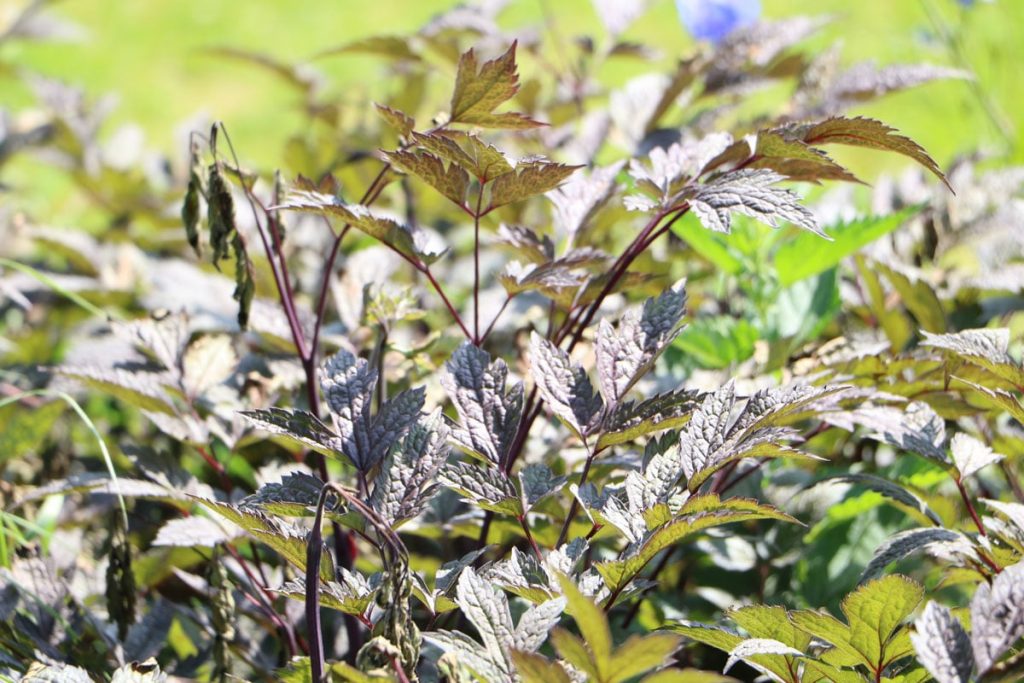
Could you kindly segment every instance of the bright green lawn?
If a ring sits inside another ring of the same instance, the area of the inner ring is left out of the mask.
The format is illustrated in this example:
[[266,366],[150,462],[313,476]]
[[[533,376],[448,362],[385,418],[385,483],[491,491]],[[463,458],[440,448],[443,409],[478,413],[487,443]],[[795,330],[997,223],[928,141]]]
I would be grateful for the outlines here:
[[[175,128],[184,120],[201,112],[226,122],[246,158],[271,167],[283,141],[300,121],[293,107],[295,95],[269,75],[248,65],[208,55],[202,48],[221,44],[262,51],[287,60],[302,60],[319,51],[365,35],[411,32],[438,10],[454,3],[443,0],[320,0],[302,3],[279,0],[75,0],[56,4],[57,11],[86,28],[90,39],[80,44],[10,45],[0,50],[0,61],[21,63],[72,82],[84,83],[94,95],[115,91],[121,100],[113,121],[141,123],[150,145],[168,151],[176,144]],[[1024,92],[1017,85],[1024,62],[1024,1],[998,0],[963,12],[953,0],[763,0],[768,16],[778,17],[799,13],[834,13],[839,19],[813,43],[822,48],[841,40],[846,61],[874,58],[881,63],[912,61],[954,64],[944,45],[930,38],[923,2],[930,2],[964,37],[965,55],[979,75],[979,83],[1016,129],[1024,128]],[[1000,151],[1006,149],[967,83],[938,83],[885,99],[864,109],[917,139],[942,163],[981,145]],[[507,27],[535,24],[546,4],[562,38],[599,28],[588,0],[513,0],[503,18]],[[332,78],[330,87],[359,102],[379,97],[391,85],[381,78],[383,65],[371,58],[345,56],[326,59],[316,64]],[[651,10],[626,36],[657,45],[668,59],[690,51],[691,42],[677,21],[672,0],[653,0]],[[27,97],[14,83],[0,75],[0,103],[17,106]],[[904,162],[874,154],[871,168],[859,167],[869,177],[883,168],[896,169]],[[625,62],[609,78],[620,81],[635,72],[639,65]],[[434,78],[438,93],[447,89],[451,74],[440,73]],[[24,185],[26,170],[14,168],[19,185]],[[1019,143],[1012,151],[1017,160],[1024,159]],[[523,72],[532,67],[524,57]]]

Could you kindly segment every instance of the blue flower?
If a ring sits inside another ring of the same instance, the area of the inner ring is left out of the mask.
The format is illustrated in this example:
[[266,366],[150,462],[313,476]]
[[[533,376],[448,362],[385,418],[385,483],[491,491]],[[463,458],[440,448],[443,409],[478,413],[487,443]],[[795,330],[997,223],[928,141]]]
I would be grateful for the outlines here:
[[759,18],[761,11],[760,0],[676,0],[676,5],[680,20],[693,37],[699,40],[708,40],[716,44],[734,30],[751,25]]

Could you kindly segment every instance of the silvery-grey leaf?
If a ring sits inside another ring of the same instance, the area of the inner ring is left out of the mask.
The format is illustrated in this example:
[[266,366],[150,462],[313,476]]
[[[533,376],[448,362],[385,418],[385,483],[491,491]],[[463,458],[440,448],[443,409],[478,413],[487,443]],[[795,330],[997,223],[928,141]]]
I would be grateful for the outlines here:
[[269,482],[261,487],[254,493],[242,499],[239,504],[242,507],[253,507],[282,516],[307,516],[318,504],[320,494],[324,484],[317,476],[306,472],[292,472],[282,477],[280,482]]
[[39,662],[33,662],[20,680],[30,683],[93,683],[91,678],[85,670],[75,666],[64,664],[57,664],[45,665]]
[[617,328],[613,328],[605,319],[600,322],[595,349],[596,359],[602,394],[609,406],[617,405],[634,384],[650,369],[662,352],[680,331],[679,324],[685,312],[686,299],[685,282],[680,281],[657,297],[646,301],[641,309],[631,309],[623,315]]
[[551,628],[557,624],[566,606],[566,600],[563,596],[531,607],[521,616],[515,630],[513,645],[515,649],[534,652],[544,643]]
[[323,454],[335,457],[343,451],[344,443],[342,438],[312,414],[301,410],[288,410],[272,407],[268,409],[245,411],[239,413],[256,427],[270,433],[285,436]]
[[1024,633],[1024,562],[1005,568],[996,576],[991,585],[982,581],[971,600],[971,639],[978,675],[983,676]]
[[473,564],[488,548],[484,547],[466,554],[458,559],[444,563],[438,570],[435,576],[435,590],[441,593],[447,593],[449,589],[455,586],[463,570]]
[[237,538],[242,535],[242,531],[237,526],[220,523],[208,517],[194,516],[172,519],[165,523],[158,532],[151,545],[156,546],[205,547],[212,547]]
[[573,363],[566,352],[534,332],[531,336],[530,355],[531,373],[541,396],[555,414],[582,438],[589,434],[595,425],[603,407],[601,396],[594,391],[589,378],[582,366]]
[[750,657],[767,654],[789,656],[804,656],[803,652],[774,639],[766,638],[751,638],[745,640],[734,647],[729,653],[729,657],[723,669],[723,673],[727,673],[738,661],[747,661]]
[[945,436],[945,422],[927,403],[915,401],[908,404],[903,412],[889,407],[877,407],[870,410],[858,411],[855,419],[861,424],[873,430],[872,437],[901,449],[907,450],[936,461],[942,464],[950,464],[944,448]]
[[377,373],[365,359],[357,358],[347,351],[342,350],[325,361],[321,370],[321,387],[335,422],[335,426],[341,438],[341,450],[359,470],[366,471],[371,467],[371,408],[373,395],[377,381]]
[[497,662],[491,659],[492,653],[464,633],[443,630],[426,632],[422,634],[424,639],[434,643],[448,653],[452,653],[460,664],[470,669],[482,680],[493,681],[500,683],[513,683],[514,679],[503,659]]
[[442,467],[438,475],[438,480],[446,486],[460,493],[469,500],[487,509],[503,512],[507,514],[519,515],[523,513],[522,506],[518,493],[512,481],[497,468],[476,466],[468,463],[461,462]]
[[524,509],[528,511],[542,499],[557,492],[563,487],[567,480],[566,476],[556,476],[547,465],[540,463],[531,463],[518,472],[518,476],[520,483],[521,495]]
[[374,482],[374,488],[370,498],[370,506],[386,521],[394,527],[419,515],[436,490],[435,479],[448,454],[447,442],[450,431],[437,410],[429,417],[415,424],[387,456]]
[[391,447],[402,438],[420,417],[425,398],[425,388],[417,387],[400,393],[384,403],[372,421],[370,433],[369,467],[373,466],[380,462]]
[[989,507],[1004,515],[1017,529],[1019,534],[1024,538],[1024,504],[1004,502],[984,499],[983,502]]
[[889,564],[920,550],[926,550],[934,544],[954,545],[970,557],[975,555],[972,544],[963,534],[944,528],[917,528],[899,532],[886,539],[876,550],[871,560],[865,568],[860,579],[861,583],[878,577]]
[[725,443],[728,425],[736,399],[734,383],[731,381],[717,391],[707,394],[701,404],[692,414],[690,419],[680,433],[677,449],[680,467],[687,478],[692,478],[697,473],[713,465],[719,451]]
[[111,677],[111,683],[165,683],[169,674],[162,672],[155,658],[152,657],[143,662],[134,661],[116,669]]
[[506,391],[507,366],[500,358],[492,362],[487,352],[466,341],[455,352],[446,364],[447,371],[442,377],[441,382],[451,398],[460,417],[460,423],[454,430],[453,436],[458,443],[479,457],[494,464],[501,463],[511,447],[521,419],[523,404],[523,387],[519,382]]
[[705,227],[716,232],[729,233],[731,226],[731,213],[744,214],[773,227],[788,222],[829,239],[819,228],[813,213],[801,204],[799,195],[790,190],[773,186],[784,179],[782,175],[766,169],[743,169],[722,176],[695,189],[690,198],[691,208]]
[[549,192],[545,195],[554,205],[555,226],[561,233],[574,236],[586,227],[595,214],[607,203],[617,189],[616,177],[623,167],[624,162],[616,162],[606,167],[597,167],[587,172],[578,172],[569,177],[561,186]]
[[505,594],[480,577],[472,567],[467,567],[462,573],[456,589],[456,602],[467,618],[477,630],[490,660],[504,672],[513,670],[506,651],[515,644],[515,632],[507,599]]
[[918,659],[938,683],[969,683],[973,667],[973,657],[970,638],[960,623],[952,614],[949,609],[931,600],[914,623],[916,632],[910,634],[910,638],[917,653]]
[[957,432],[950,441],[953,462],[960,474],[961,479],[969,477],[985,467],[1000,461],[1006,456],[997,453],[977,439],[963,432]]

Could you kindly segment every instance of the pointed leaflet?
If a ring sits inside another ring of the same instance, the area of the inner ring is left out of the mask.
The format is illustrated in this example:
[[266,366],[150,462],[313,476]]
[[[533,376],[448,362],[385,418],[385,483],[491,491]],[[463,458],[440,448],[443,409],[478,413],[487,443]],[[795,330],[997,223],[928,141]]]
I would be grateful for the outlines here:
[[582,366],[573,363],[566,352],[534,332],[531,336],[530,355],[530,367],[532,376],[541,396],[558,418],[582,438],[590,433],[602,411],[603,403],[600,395],[594,391],[589,378]]
[[879,121],[863,117],[834,117],[815,124],[798,124],[784,130],[787,137],[794,137],[811,145],[826,144],[842,144],[895,152],[913,159],[934,174],[949,187],[948,181],[934,160],[915,142],[909,138],[896,134],[895,129]]
[[311,515],[317,506],[323,483],[317,476],[302,472],[293,472],[282,477],[280,482],[270,482],[265,484],[254,493],[242,499],[240,505],[244,507],[258,508],[276,515],[300,517]]
[[394,446],[383,462],[380,472],[374,482],[374,487],[369,504],[393,528],[417,516],[423,509],[436,489],[435,479],[448,454],[447,442],[449,431],[438,411],[412,426],[400,442]]
[[603,318],[600,324],[595,349],[597,367],[603,396],[609,406],[616,406],[630,389],[653,365],[662,352],[678,333],[680,322],[685,312],[686,298],[684,282],[680,281],[656,298],[647,300],[641,309],[632,308],[623,315],[616,330]]
[[518,476],[520,487],[522,504],[525,511],[529,511],[542,499],[557,492],[563,487],[567,480],[565,476],[556,476],[547,465],[540,463],[531,463],[519,471]]
[[446,486],[461,494],[469,501],[484,509],[520,517],[525,512],[519,495],[513,483],[499,468],[491,466],[478,466],[468,463],[460,462],[452,465],[443,466],[437,479]]
[[334,196],[314,191],[304,190],[293,190],[282,204],[270,208],[303,211],[328,216],[335,216],[386,245],[414,263],[431,264],[444,253],[433,251],[427,243],[429,238],[421,231],[375,210],[359,204],[345,204]]
[[419,417],[424,401],[423,388],[403,392],[383,405],[376,417],[370,414],[373,394],[378,380],[376,371],[370,367],[367,361],[343,350],[323,363],[321,385],[341,440],[341,450],[360,471],[368,471],[382,459],[390,446],[404,435]]
[[529,608],[520,618],[516,626],[513,645],[517,650],[533,652],[540,648],[546,639],[551,628],[557,624],[566,606],[565,597],[547,601]]
[[777,228],[781,222],[788,222],[827,238],[818,226],[812,212],[800,204],[800,197],[793,191],[772,186],[785,178],[774,171],[762,169],[744,169],[726,174],[696,188],[690,195],[689,201],[694,212],[707,229],[729,234],[731,225],[731,212],[740,213]]
[[508,649],[514,646],[516,638],[508,603],[505,594],[480,577],[472,567],[468,567],[462,573],[456,589],[456,602],[464,614],[477,630],[484,645],[488,658],[500,670],[507,673],[512,669],[508,656]]
[[[382,585],[381,574],[373,575],[369,580],[360,574],[347,570],[343,566],[340,570],[339,581],[323,581],[319,589],[319,601],[321,605],[349,614],[364,614]],[[307,592],[304,578],[301,577],[287,582],[274,591],[298,601],[304,601]]]
[[739,661],[747,661],[757,668],[756,661],[750,659],[757,655],[796,656],[803,656],[802,652],[792,647],[773,639],[763,638],[753,638],[745,640],[734,647],[729,653],[729,658],[723,668],[723,673],[727,673]]
[[1024,385],[1024,369],[1008,354],[1009,338],[1009,330],[1005,328],[993,329],[964,329],[952,334],[933,334],[923,330],[924,339],[922,345],[951,352],[965,359],[969,362],[984,368],[996,375],[1011,382],[1019,387]]
[[453,163],[446,164],[438,157],[428,153],[400,150],[392,152],[385,152],[384,155],[391,164],[398,169],[421,179],[458,206],[465,206],[466,198],[470,183],[469,174],[461,167]]
[[466,123],[488,128],[522,129],[543,125],[522,114],[516,113],[494,114],[494,109],[514,96],[519,90],[518,75],[515,59],[516,45],[515,41],[503,55],[480,66],[473,48],[460,57],[450,108],[450,121],[454,123]]
[[652,433],[680,428],[689,420],[692,412],[697,405],[698,392],[686,390],[680,390],[656,395],[648,399],[640,401],[627,400],[619,403],[614,412],[607,416],[603,422],[598,444],[599,449],[627,442]]
[[943,547],[972,557],[976,555],[969,539],[961,533],[943,528],[916,528],[898,532],[889,538],[877,548],[871,560],[862,573],[861,582],[878,577],[888,565],[920,550],[927,550],[933,547]]
[[971,601],[971,640],[979,677],[984,676],[1011,646],[1024,635],[1024,563],[1018,563],[1005,569],[996,576],[991,585],[981,582]]
[[916,632],[909,635],[919,660],[932,675],[938,683],[969,683],[973,667],[973,656],[970,639],[960,623],[951,613],[949,609],[931,600],[915,622]]
[[519,160],[512,172],[500,175],[491,182],[491,197],[487,211],[501,206],[523,200],[532,196],[546,193],[558,187],[560,183],[572,174],[580,166],[572,166],[551,162],[538,157]]
[[399,110],[380,104],[375,104],[378,114],[401,136],[406,137],[410,135],[415,127],[415,120],[407,114]]
[[675,458],[687,478],[687,488],[692,492],[697,490],[709,477],[728,463],[746,458],[760,457],[771,458],[807,458],[812,457],[782,444],[793,439],[798,435],[792,428],[782,425],[800,415],[812,403],[828,393],[829,388],[806,392],[790,388],[754,394],[734,422],[729,423],[736,401],[734,384],[730,382],[719,390],[707,395],[680,433],[678,447],[665,458]]
[[465,341],[454,353],[446,365],[447,372],[441,377],[441,383],[454,403],[461,423],[453,429],[453,439],[471,454],[493,464],[502,464],[513,442],[522,415],[523,403],[523,386],[519,382],[506,391],[507,366],[501,358],[492,362],[487,352]]
[[291,411],[274,407],[262,410],[242,411],[238,413],[247,419],[256,427],[272,434],[283,436],[293,441],[330,457],[337,457],[343,450],[343,439],[312,414],[301,410]]
[[897,632],[905,618],[913,612],[923,596],[923,587],[909,578],[899,575],[892,575],[866,583],[845,597],[840,606],[847,619],[846,625],[827,613],[801,609],[789,615],[795,625],[815,637],[829,642],[845,660],[854,663],[860,662],[872,670],[879,670],[883,665],[888,664],[893,653],[886,649],[898,636]]
[[953,462],[959,474],[959,478],[963,479],[971,476],[983,468],[1002,460],[1005,456],[997,453],[977,439],[963,432],[959,432],[953,436],[950,445]]
[[[307,559],[308,533],[301,529],[281,522],[256,508],[242,507],[196,498],[198,502],[242,528],[258,540],[270,547],[301,570],[305,571]],[[320,576],[325,582],[334,579],[334,566],[330,554],[325,550],[321,561]]]
[[475,135],[456,131],[445,130],[427,134],[413,133],[413,138],[419,146],[440,158],[463,169],[478,179],[483,184],[500,176],[513,172],[513,168],[509,160],[502,151],[485,142]]

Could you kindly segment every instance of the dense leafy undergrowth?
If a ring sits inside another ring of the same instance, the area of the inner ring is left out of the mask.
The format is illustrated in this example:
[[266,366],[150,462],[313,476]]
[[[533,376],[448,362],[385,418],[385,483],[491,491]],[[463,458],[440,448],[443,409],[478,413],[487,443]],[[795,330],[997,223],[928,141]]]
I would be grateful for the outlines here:
[[[516,42],[496,26],[493,6],[456,8],[412,36],[368,38],[330,53],[367,52],[389,63],[394,97],[374,107],[332,96],[310,68],[228,50],[292,82],[308,123],[290,139],[278,173],[249,168],[222,124],[197,126],[181,159],[161,159],[100,133],[104,109],[68,86],[18,70],[39,98],[35,109],[9,118],[0,150],[43,160],[89,198],[102,232],[53,228],[26,214],[4,214],[2,470],[0,672],[14,680],[344,680],[659,683],[766,679],[789,682],[1020,680],[1024,673],[1024,496],[1021,479],[1024,374],[1008,329],[1021,323],[1021,170],[988,170],[965,158],[943,173],[922,148],[879,121],[847,113],[872,97],[962,72],[916,65],[838,67],[838,54],[808,55],[798,44],[824,24],[814,17],[752,24],[653,73],[609,89],[596,77],[608,61],[629,60],[640,71],[665,62],[619,37],[632,18],[633,3],[602,3],[605,34],[545,51],[529,31]],[[878,180],[866,210],[837,184],[859,181],[827,152],[842,146],[905,155],[919,166],[896,181]],[[37,14],[5,31],[4,41],[39,37],[49,25]]]

